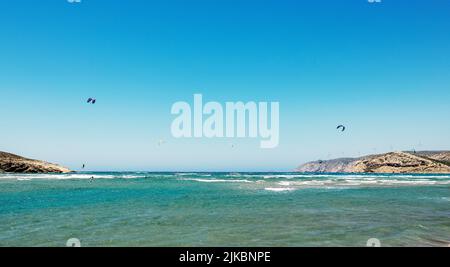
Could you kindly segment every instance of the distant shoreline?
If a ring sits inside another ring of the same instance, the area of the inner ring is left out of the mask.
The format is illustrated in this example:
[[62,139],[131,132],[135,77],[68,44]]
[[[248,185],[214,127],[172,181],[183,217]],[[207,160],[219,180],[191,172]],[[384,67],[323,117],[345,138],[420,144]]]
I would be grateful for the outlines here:
[[[357,158],[343,158],[328,160],[319,160],[306,163],[291,171],[93,171],[86,171],[90,173],[103,173],[107,172],[112,173],[138,172],[159,173],[290,173],[302,173],[311,174],[315,173],[346,174],[417,174],[450,174],[450,151],[420,151],[416,152],[406,151],[404,152],[393,152],[382,154],[365,156]],[[16,173],[29,174],[38,173],[52,174],[84,173],[85,171],[74,171],[62,166],[44,161],[25,158],[14,154],[0,151],[0,173]]]

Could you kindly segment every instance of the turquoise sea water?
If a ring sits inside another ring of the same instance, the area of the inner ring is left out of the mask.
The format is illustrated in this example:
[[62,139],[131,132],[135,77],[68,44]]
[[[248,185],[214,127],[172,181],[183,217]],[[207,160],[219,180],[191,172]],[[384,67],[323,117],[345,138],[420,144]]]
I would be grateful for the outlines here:
[[0,174],[0,246],[65,246],[68,238],[78,238],[83,246],[366,246],[367,239],[378,238],[383,246],[448,246],[450,242],[450,175],[341,175],[282,173],[140,173],[80,173],[64,175],[26,175]]

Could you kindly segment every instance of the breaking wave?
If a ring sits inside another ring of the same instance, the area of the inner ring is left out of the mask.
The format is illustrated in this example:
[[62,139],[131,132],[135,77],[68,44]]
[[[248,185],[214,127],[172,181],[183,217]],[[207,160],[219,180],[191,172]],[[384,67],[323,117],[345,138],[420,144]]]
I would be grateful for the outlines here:
[[450,185],[450,175],[426,174],[422,174],[418,175],[414,174],[407,175],[387,174],[321,174],[287,173],[199,173],[192,172],[188,173],[164,173],[142,172],[79,172],[81,173],[59,174],[0,174],[0,180],[14,180],[24,182],[38,180],[95,180],[110,179],[145,179],[170,180],[181,183],[193,182],[198,183],[212,183],[235,184],[237,189],[260,190],[274,192],[287,192],[302,189],[318,188],[319,189],[338,189],[390,187],[445,186]]

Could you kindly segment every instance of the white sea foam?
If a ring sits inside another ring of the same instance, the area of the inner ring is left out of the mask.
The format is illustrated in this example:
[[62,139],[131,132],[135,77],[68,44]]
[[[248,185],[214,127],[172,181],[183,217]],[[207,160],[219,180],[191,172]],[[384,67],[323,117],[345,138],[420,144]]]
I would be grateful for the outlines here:
[[192,181],[208,183],[253,183],[252,181],[241,179],[242,180],[224,179],[210,179],[192,178],[183,178],[178,180]]
[[88,180],[92,178],[97,179],[111,179],[120,178],[124,179],[141,178],[146,176],[130,175],[117,175],[107,174],[109,175],[103,174],[83,174],[79,173],[77,174],[14,174],[0,175],[0,179],[13,179],[21,181],[37,180],[41,179],[42,180]]
[[289,187],[281,188],[276,188],[266,187],[268,188],[264,188],[264,190],[269,191],[277,192],[292,191],[297,190],[294,188],[287,188]]
[[233,173],[229,174],[211,173],[152,173],[148,172],[110,173],[82,173],[58,174],[0,174],[0,180],[10,179],[21,181],[27,181],[37,179],[60,180],[87,180],[92,178],[99,179],[173,179],[192,181],[206,183],[231,183],[254,184],[254,186],[248,186],[249,189],[255,189],[260,190],[264,188],[289,189],[316,188],[324,189],[331,188],[384,187],[423,186],[437,186],[450,185],[450,175],[408,175],[386,174],[377,175],[375,174],[321,174],[269,173]]
[[180,176],[190,176],[197,175],[197,173],[175,173],[175,175]]
[[333,187],[361,187],[368,186],[372,187],[381,186],[413,186],[442,185],[446,185],[450,184],[450,180],[431,180],[419,179],[421,180],[407,179],[402,180],[396,179],[372,179],[368,180],[362,179],[329,179],[325,180],[316,180],[296,181],[292,181],[287,184],[286,182],[281,182],[277,184],[282,185],[286,185],[300,187],[320,187],[324,186]]
[[117,178],[128,179],[134,179],[145,178],[149,178],[149,176],[145,175],[124,175],[122,176],[117,176]]
[[257,174],[239,173],[227,174],[226,177],[241,177],[259,179],[257,178],[266,179],[290,179],[313,178],[329,178],[352,179],[368,179],[391,178],[400,178],[409,179],[407,178],[416,179],[450,179],[450,175],[434,175],[418,174],[414,175],[408,174],[310,174],[304,173],[274,174]]

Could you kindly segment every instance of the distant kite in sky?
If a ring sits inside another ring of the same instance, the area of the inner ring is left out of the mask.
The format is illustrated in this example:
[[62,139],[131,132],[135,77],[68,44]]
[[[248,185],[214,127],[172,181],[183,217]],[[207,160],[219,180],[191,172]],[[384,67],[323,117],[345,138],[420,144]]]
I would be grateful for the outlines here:
[[96,103],[96,99],[92,98],[89,98],[87,101],[87,103],[94,104]]
[[338,125],[336,129],[338,130],[342,130],[340,131],[343,132],[346,130],[346,127],[343,125],[339,125],[339,127]]

